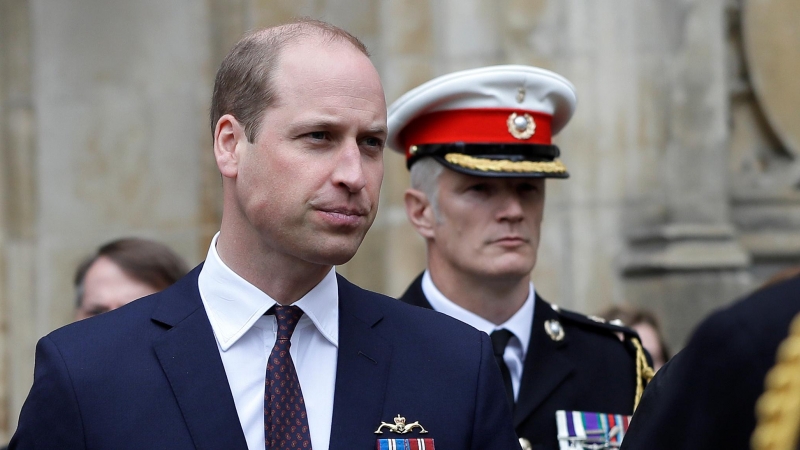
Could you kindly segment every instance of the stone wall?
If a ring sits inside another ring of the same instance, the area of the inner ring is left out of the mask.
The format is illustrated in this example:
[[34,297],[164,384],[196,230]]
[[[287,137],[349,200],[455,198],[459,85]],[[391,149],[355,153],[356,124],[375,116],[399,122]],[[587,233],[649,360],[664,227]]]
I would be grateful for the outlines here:
[[[319,17],[356,33],[368,46],[382,76],[388,102],[431,78],[455,70],[502,63],[532,64],[560,72],[576,85],[580,102],[574,119],[556,140],[572,178],[549,181],[540,258],[533,276],[538,291],[550,301],[591,314],[620,302],[650,307],[663,317],[669,341],[676,349],[702,316],[748,291],[776,271],[800,262],[800,177],[793,140],[800,132],[800,123],[786,119],[780,99],[781,71],[800,68],[797,59],[762,60],[752,53],[769,41],[784,49],[793,24],[758,25],[771,17],[792,17],[793,0],[339,0],[57,0],[0,0],[0,441],[7,439],[30,386],[35,340],[72,319],[72,276],[76,263],[100,243],[125,235],[142,235],[169,243],[192,263],[200,262],[222,214],[220,180],[212,157],[207,113],[213,75],[222,57],[244,31],[301,16]],[[388,151],[379,216],[356,257],[338,270],[361,285],[391,295],[399,295],[425,265],[424,243],[407,224],[401,196],[409,182],[402,156]]]

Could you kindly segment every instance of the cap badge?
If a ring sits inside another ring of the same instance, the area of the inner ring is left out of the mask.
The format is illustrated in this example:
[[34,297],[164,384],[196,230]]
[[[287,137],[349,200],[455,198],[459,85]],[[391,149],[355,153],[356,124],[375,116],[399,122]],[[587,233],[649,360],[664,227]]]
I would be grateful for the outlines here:
[[516,113],[512,113],[507,120],[507,124],[508,130],[513,137],[522,140],[528,139],[534,134],[536,126],[533,118],[530,114],[526,113],[519,115]]
[[418,421],[406,424],[406,419],[398,414],[393,420],[394,424],[382,422],[378,428],[374,433],[377,434],[383,434],[382,428],[387,428],[391,432],[399,434],[405,434],[416,428],[420,429],[419,433],[424,434],[429,433],[419,423]]
[[518,90],[516,98],[516,100],[518,103],[522,103],[524,101],[526,93],[525,89],[522,87],[521,86]]
[[557,341],[557,342],[563,340],[565,335],[563,328],[559,321],[555,320],[548,320],[544,322],[544,327],[546,332],[552,340]]

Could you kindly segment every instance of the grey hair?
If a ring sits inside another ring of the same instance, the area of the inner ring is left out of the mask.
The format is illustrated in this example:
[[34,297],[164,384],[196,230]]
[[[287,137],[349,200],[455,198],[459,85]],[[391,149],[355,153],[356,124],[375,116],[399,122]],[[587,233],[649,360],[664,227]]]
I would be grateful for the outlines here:
[[415,162],[410,169],[410,177],[411,187],[416,190],[423,192],[426,196],[434,213],[437,222],[441,220],[438,202],[438,180],[445,167],[432,157],[425,157]]

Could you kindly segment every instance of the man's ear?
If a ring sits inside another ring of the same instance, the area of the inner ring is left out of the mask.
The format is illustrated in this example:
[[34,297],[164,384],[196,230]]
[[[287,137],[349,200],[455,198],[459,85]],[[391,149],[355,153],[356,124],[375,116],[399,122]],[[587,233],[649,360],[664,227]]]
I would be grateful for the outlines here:
[[218,168],[223,177],[230,178],[235,178],[238,172],[238,164],[244,150],[248,142],[243,125],[239,123],[237,119],[229,114],[224,114],[217,122],[214,134],[214,154]]
[[409,188],[405,193],[404,198],[407,216],[411,224],[421,236],[427,239],[434,239],[434,227],[436,222],[436,218],[432,206],[425,193],[421,191]]

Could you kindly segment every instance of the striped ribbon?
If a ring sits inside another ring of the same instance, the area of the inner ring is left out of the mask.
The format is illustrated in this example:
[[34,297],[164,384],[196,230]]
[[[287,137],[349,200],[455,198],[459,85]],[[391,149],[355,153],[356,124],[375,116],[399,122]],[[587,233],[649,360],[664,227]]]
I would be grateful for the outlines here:
[[434,440],[429,438],[424,439],[378,439],[376,450],[435,450],[434,444]]
[[631,416],[575,411],[565,411],[561,410],[556,412],[557,427],[560,450],[576,450],[614,448],[619,448],[629,426]]

